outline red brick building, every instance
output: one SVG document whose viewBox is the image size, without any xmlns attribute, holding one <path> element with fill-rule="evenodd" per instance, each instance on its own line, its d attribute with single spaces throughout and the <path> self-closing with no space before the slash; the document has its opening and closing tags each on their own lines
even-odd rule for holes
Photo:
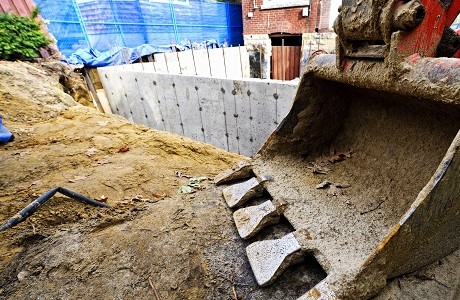
<svg viewBox="0 0 460 300">
<path fill-rule="evenodd" d="M 311 33 L 318 32 L 328 31 L 331 0 L 242 0 L 243 26 L 243 32 L 245 43 L 255 54 L 254 63 L 262 63 L 262 68 L 259 67 L 259 77 L 266 78 L 284 79 L 289 80 L 299 75 L 300 65 L 301 58 L 303 54 L 302 47 L 305 40 L 311 38 Z M 289 47 L 284 49 L 289 51 L 287 55 L 283 54 L 284 61 L 291 56 L 290 61 L 283 62 L 282 76 L 278 74 L 281 56 L 277 54 L 278 48 L 282 45 Z M 286 65 L 295 71 L 286 71 Z M 258 77 L 256 73 L 254 77 Z"/>
</svg>

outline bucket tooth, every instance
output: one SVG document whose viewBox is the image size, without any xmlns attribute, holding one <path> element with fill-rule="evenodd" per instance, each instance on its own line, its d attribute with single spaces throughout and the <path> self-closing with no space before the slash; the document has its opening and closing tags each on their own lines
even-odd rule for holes
<svg viewBox="0 0 460 300">
<path fill-rule="evenodd" d="M 258 197 L 262 196 L 264 189 L 262 183 L 268 179 L 263 178 L 260 180 L 257 178 L 252 178 L 246 181 L 232 185 L 223 189 L 223 196 L 227 203 L 230 208 L 240 206 L 249 200 Z"/>
<path fill-rule="evenodd" d="M 248 161 L 241 161 L 231 168 L 224 171 L 217 175 L 214 179 L 215 184 L 218 185 L 235 180 L 240 179 L 245 179 L 254 176 L 252 170 L 252 164 Z"/>
<path fill-rule="evenodd" d="M 290 233 L 280 239 L 261 241 L 250 244 L 246 249 L 247 256 L 257 282 L 261 286 L 266 286 L 270 284 L 288 267 L 292 264 L 298 262 L 303 254 L 301 247 L 293 233 Z"/>
<path fill-rule="evenodd" d="M 276 206 L 269 200 L 268 200 L 259 205 L 242 208 L 234 212 L 233 217 L 239 234 L 241 238 L 245 239 L 249 239 L 257 233 L 266 226 L 279 223 L 280 218 L 280 214 L 279 214 Z"/>
</svg>

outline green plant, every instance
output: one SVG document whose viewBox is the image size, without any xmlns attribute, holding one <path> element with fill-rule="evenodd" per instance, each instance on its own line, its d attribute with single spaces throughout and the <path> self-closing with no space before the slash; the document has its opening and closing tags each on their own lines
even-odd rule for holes
<svg viewBox="0 0 460 300">
<path fill-rule="evenodd" d="M 41 31 L 39 23 L 35 21 L 35 18 L 38 14 L 38 10 L 34 10 L 29 18 L 16 15 L 0 13 L 0 59 L 5 59 L 9 60 L 16 59 L 32 58 L 37 57 L 38 51 L 41 47 L 47 46 L 50 42 L 45 36 L 43 32 Z"/>
</svg>

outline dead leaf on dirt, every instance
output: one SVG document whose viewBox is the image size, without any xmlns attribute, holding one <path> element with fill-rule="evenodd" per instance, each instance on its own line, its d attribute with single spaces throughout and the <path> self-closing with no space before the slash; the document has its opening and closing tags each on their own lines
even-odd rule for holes
<svg viewBox="0 0 460 300">
<path fill-rule="evenodd" d="M 333 197 L 339 195 L 340 193 L 336 186 L 332 185 L 331 185 L 328 190 L 327 192 L 327 196 L 329 197 Z"/>
<path fill-rule="evenodd" d="M 331 182 L 330 182 L 326 180 L 315 186 L 316 189 L 324 189 L 330 186 L 328 185 L 331 185 Z"/>
<path fill-rule="evenodd" d="M 33 181 L 31 184 L 31 186 L 35 185 L 39 185 L 42 184 L 42 180 L 35 180 L 37 181 Z"/>
<path fill-rule="evenodd" d="M 179 187 L 178 193 L 181 194 L 188 194 L 196 192 L 193 188 L 187 185 L 188 186 L 183 186 Z"/>
<path fill-rule="evenodd" d="M 353 153 L 353 150 L 350 149 L 350 150 L 342 152 L 336 152 L 336 150 L 334 149 L 331 154 L 331 155 L 328 160 L 330 161 L 328 162 L 334 163 L 342 161 L 346 159 L 347 158 L 351 158 Z"/>
<path fill-rule="evenodd" d="M 127 146 L 123 146 L 117 151 L 120 153 L 124 153 L 129 151 L 131 149 Z"/>
<path fill-rule="evenodd" d="M 111 163 L 108 159 L 109 158 L 108 156 L 104 156 L 102 159 L 98 160 L 90 165 L 94 167 L 95 166 L 100 166 Z"/>
<path fill-rule="evenodd" d="M 327 175 L 327 173 L 331 171 L 329 168 L 322 166 L 314 162 L 310 162 L 310 165 L 312 166 L 307 166 L 308 169 L 314 174 L 320 174 Z"/>
<path fill-rule="evenodd" d="M 100 121 L 96 123 L 98 124 L 96 125 L 101 126 L 107 126 L 109 122 L 110 121 Z"/>
<path fill-rule="evenodd" d="M 84 175 L 78 175 L 73 178 L 68 180 L 68 182 L 72 183 L 76 183 L 74 182 L 79 181 L 87 179 L 92 173 Z"/>
<path fill-rule="evenodd" d="M 22 157 L 26 155 L 30 154 L 30 151 L 23 151 L 19 152 L 13 153 L 13 155 L 19 155 L 17 156 Z"/>
<path fill-rule="evenodd" d="M 164 193 L 160 194 L 155 193 L 151 195 L 153 196 L 151 197 L 155 197 L 154 198 L 163 200 L 164 199 L 167 197 L 167 194 Z"/>
<path fill-rule="evenodd" d="M 108 199 L 108 197 L 104 195 L 101 195 L 100 199 L 98 200 L 101 202 L 102 202 L 106 203 Z"/>
<path fill-rule="evenodd" d="M 351 187 L 351 185 L 347 183 L 334 183 L 333 185 L 338 188 L 347 188 Z"/>
<path fill-rule="evenodd" d="M 141 202 L 145 201 L 142 196 L 138 195 L 139 196 L 132 197 L 131 200 L 133 202 Z"/>
<path fill-rule="evenodd" d="M 85 154 L 89 157 L 93 156 L 96 152 L 97 154 L 98 149 L 94 147 L 90 148 L 85 151 Z"/>
<path fill-rule="evenodd" d="M 179 178 L 183 178 L 182 177 L 190 179 L 191 178 L 193 177 L 188 175 L 181 173 L 183 172 L 177 171 L 175 171 L 175 176 Z"/>
</svg>

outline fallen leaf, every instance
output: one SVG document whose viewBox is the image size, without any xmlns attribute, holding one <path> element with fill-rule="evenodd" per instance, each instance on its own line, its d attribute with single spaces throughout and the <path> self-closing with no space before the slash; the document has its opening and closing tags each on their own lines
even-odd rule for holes
<svg viewBox="0 0 460 300">
<path fill-rule="evenodd" d="M 155 193 L 151 195 L 153 196 L 153 197 L 158 199 L 162 199 L 162 200 L 168 196 L 164 193 L 160 194 Z"/>
<path fill-rule="evenodd" d="M 187 194 L 195 192 L 192 187 L 191 187 L 187 185 L 188 186 L 183 186 L 179 187 L 178 193 L 181 194 Z"/>
<path fill-rule="evenodd" d="M 331 182 L 330 182 L 326 180 L 315 186 L 316 189 L 324 189 L 330 186 L 331 184 Z"/>
<path fill-rule="evenodd" d="M 68 180 L 69 182 L 74 183 L 77 181 L 85 180 L 86 179 L 91 175 L 93 174 L 91 172 L 90 174 L 82 175 L 75 176 L 74 178 Z"/>
<path fill-rule="evenodd" d="M 327 173 L 331 171 L 329 168 L 321 166 L 316 163 L 312 162 L 310 162 L 311 166 L 307 166 L 308 169 L 314 174 L 320 174 L 327 175 Z"/>
<path fill-rule="evenodd" d="M 100 166 L 111 163 L 108 159 L 108 156 L 104 156 L 101 160 L 95 161 L 97 162 L 92 163 L 92 166 Z"/>
<path fill-rule="evenodd" d="M 335 187 L 340 188 L 347 188 L 351 187 L 351 185 L 347 183 L 337 183 L 333 184 Z"/>
<path fill-rule="evenodd" d="M 330 185 L 330 187 L 327 192 L 327 196 L 329 197 L 333 197 L 338 195 L 340 193 L 336 186 L 332 185 Z"/>
<path fill-rule="evenodd" d="M 85 154 L 89 157 L 93 156 L 93 155 L 99 150 L 94 147 L 90 148 L 85 151 Z"/>
<path fill-rule="evenodd" d="M 350 149 L 350 150 L 343 152 L 339 152 L 337 153 L 334 149 L 333 151 L 330 158 L 329 157 L 329 162 L 333 163 L 342 161 L 346 159 L 347 158 L 351 158 L 353 153 L 353 150 Z"/>
<path fill-rule="evenodd" d="M 134 202 L 142 202 L 144 201 L 142 197 L 143 196 L 138 196 L 131 198 L 131 201 Z"/>
<path fill-rule="evenodd" d="M 123 146 L 117 151 L 120 153 L 128 152 L 130 149 L 128 146 Z"/>
<path fill-rule="evenodd" d="M 17 152 L 12 154 L 15 155 L 19 155 L 17 156 L 22 157 L 26 155 L 30 154 L 30 151 L 23 151 L 21 152 Z"/>
<path fill-rule="evenodd" d="M 108 198 L 107 196 L 103 195 L 102 194 L 99 200 L 101 202 L 105 202 L 103 203 L 107 202 Z"/>
<path fill-rule="evenodd" d="M 98 124 L 96 125 L 100 126 L 104 126 L 108 125 L 109 121 L 100 121 L 96 123 Z"/>
<path fill-rule="evenodd" d="M 177 171 L 175 171 L 175 176 L 179 178 L 185 177 L 183 178 L 189 178 L 189 179 L 193 177 L 188 175 L 181 173 L 183 172 Z"/>
</svg>

